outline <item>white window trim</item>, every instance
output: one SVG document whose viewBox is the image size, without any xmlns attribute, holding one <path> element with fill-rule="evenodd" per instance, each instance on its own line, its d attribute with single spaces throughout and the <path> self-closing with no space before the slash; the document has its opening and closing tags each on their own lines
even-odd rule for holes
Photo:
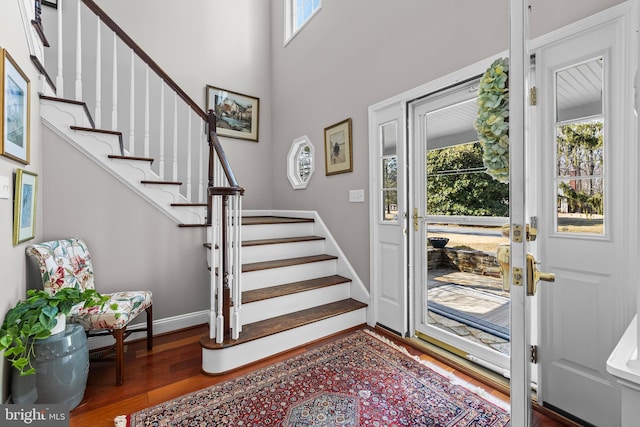
<svg viewBox="0 0 640 427">
<path fill-rule="evenodd" d="M 284 46 L 287 46 L 290 41 L 294 39 L 297 34 L 309 23 L 322 8 L 322 0 L 319 0 L 319 6 L 309 17 L 297 30 L 293 31 L 293 0 L 284 0 L 285 5 L 284 12 L 285 14 L 284 19 L 285 25 Z"/>
</svg>

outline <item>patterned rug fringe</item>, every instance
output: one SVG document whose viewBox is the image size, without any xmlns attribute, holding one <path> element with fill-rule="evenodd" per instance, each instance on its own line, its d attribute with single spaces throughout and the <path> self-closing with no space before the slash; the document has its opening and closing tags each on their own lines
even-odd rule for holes
<svg viewBox="0 0 640 427">
<path fill-rule="evenodd" d="M 496 405 L 507 411 L 510 411 L 510 404 L 507 402 L 492 395 L 480 387 L 463 380 L 450 372 L 428 361 L 424 360 L 417 356 L 411 355 L 405 347 L 398 345 L 392 341 L 370 330 L 364 329 L 363 331 L 411 358 L 448 379 L 453 384 L 463 387 L 471 392 Z"/>
</svg>

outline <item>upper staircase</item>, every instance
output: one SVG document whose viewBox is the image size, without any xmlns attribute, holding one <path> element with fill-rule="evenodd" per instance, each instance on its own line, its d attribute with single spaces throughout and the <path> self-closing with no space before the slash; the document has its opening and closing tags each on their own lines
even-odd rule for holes
<svg viewBox="0 0 640 427">
<path fill-rule="evenodd" d="M 204 112 L 165 72 L 91 0 L 68 0 L 49 12 L 44 29 L 56 28 L 58 37 L 49 37 L 58 54 L 50 55 L 41 70 L 59 70 L 55 82 L 47 74 L 48 90 L 40 98 L 42 123 L 182 227 L 207 227 L 206 252 L 211 272 L 209 315 L 210 335 L 201 339 L 203 372 L 214 374 L 222 373 L 358 325 L 366 323 L 368 292 L 316 212 L 243 212 L 241 202 L 244 191 L 238 184 L 216 133 L 216 116 Z M 82 59 L 88 52 L 95 67 L 88 71 Z M 103 87 L 114 85 L 111 95 L 103 93 Z M 129 98 L 121 102 L 122 85 Z M 69 65 L 68 58 L 75 58 L 76 65 Z M 135 98 L 141 91 L 142 99 Z"/>
</svg>

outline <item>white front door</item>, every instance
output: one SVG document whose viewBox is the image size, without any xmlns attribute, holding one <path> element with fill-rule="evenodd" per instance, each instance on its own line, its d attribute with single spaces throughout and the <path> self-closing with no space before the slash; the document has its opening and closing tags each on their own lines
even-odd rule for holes
<svg viewBox="0 0 640 427">
<path fill-rule="evenodd" d="M 599 427 L 619 425 L 619 393 L 615 378 L 606 372 L 606 360 L 631 319 L 634 309 L 634 285 L 637 281 L 637 198 L 636 177 L 638 153 L 633 128 L 633 76 L 630 61 L 634 56 L 630 48 L 633 38 L 628 15 L 618 13 L 610 18 L 605 14 L 595 26 L 574 26 L 577 31 L 536 50 L 539 125 L 537 142 L 539 165 L 534 178 L 539 184 L 537 256 L 540 270 L 555 273 L 555 283 L 541 285 L 538 291 L 540 339 L 538 353 L 540 378 L 539 401 Z"/>
<path fill-rule="evenodd" d="M 408 332 L 409 301 L 408 296 L 407 219 L 406 196 L 405 113 L 404 102 L 396 102 L 377 108 L 371 107 L 369 119 L 371 144 L 370 149 L 371 184 L 370 191 L 371 196 L 370 221 L 372 225 L 371 249 L 372 271 L 372 306 L 377 324 L 403 336 Z"/>
</svg>

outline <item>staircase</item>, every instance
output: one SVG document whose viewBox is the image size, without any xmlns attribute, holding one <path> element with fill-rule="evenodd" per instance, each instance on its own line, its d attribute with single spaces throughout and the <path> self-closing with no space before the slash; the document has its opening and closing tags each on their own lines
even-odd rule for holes
<svg viewBox="0 0 640 427">
<path fill-rule="evenodd" d="M 58 87 L 50 86 L 55 95 L 41 96 L 41 114 L 43 124 L 173 220 L 180 227 L 208 227 L 207 257 L 212 270 L 210 317 L 210 335 L 201 339 L 203 372 L 214 374 L 222 373 L 367 322 L 368 292 L 320 218 L 314 212 L 251 212 L 240 215 L 242 190 L 237 184 L 215 132 L 215 118 L 208 116 L 163 72 L 151 76 L 148 69 L 142 83 L 118 75 L 117 67 L 109 65 L 100 53 L 104 44 L 99 36 L 88 44 L 97 48 L 97 70 L 113 69 L 112 81 L 130 82 L 131 92 L 141 85 L 145 87 L 143 102 L 131 102 L 116 105 L 117 95 L 113 93 L 113 110 L 110 114 L 102 109 L 100 72 L 95 79 L 83 78 L 73 94 L 66 95 L 61 89 L 66 71 L 60 74 Z M 100 10 L 92 0 L 76 0 L 71 18 L 58 10 L 58 23 L 94 11 L 113 31 L 113 37 L 124 39 L 131 50 L 131 71 L 142 62 L 153 68 L 154 62 Z M 95 114 L 82 99 L 82 87 L 95 94 Z M 154 83 L 160 100 L 159 104 L 150 101 Z M 114 40 L 113 57 L 122 49 Z M 62 70 L 61 63 L 45 68 Z M 98 34 L 106 30 L 98 20 Z M 65 26 L 80 29 L 81 25 L 72 23 Z M 58 43 L 62 45 L 63 34 L 58 32 Z M 131 118 L 122 127 L 122 116 Z M 149 117 L 157 117 L 158 123 L 150 122 Z M 140 103 L 144 111 L 133 110 Z M 100 125 L 110 118 L 111 125 Z M 182 115 L 183 105 L 190 111 Z"/>
<path fill-rule="evenodd" d="M 327 239 L 314 218 L 274 216 L 243 216 L 242 267 L 242 332 L 238 340 L 225 339 L 221 344 L 207 338 L 200 339 L 203 350 L 203 371 L 212 374 L 222 373 L 352 327 L 366 323 L 366 304 L 351 298 L 353 284 L 351 279 L 338 273 L 346 269 L 344 261 L 339 256 L 327 254 Z"/>
</svg>

